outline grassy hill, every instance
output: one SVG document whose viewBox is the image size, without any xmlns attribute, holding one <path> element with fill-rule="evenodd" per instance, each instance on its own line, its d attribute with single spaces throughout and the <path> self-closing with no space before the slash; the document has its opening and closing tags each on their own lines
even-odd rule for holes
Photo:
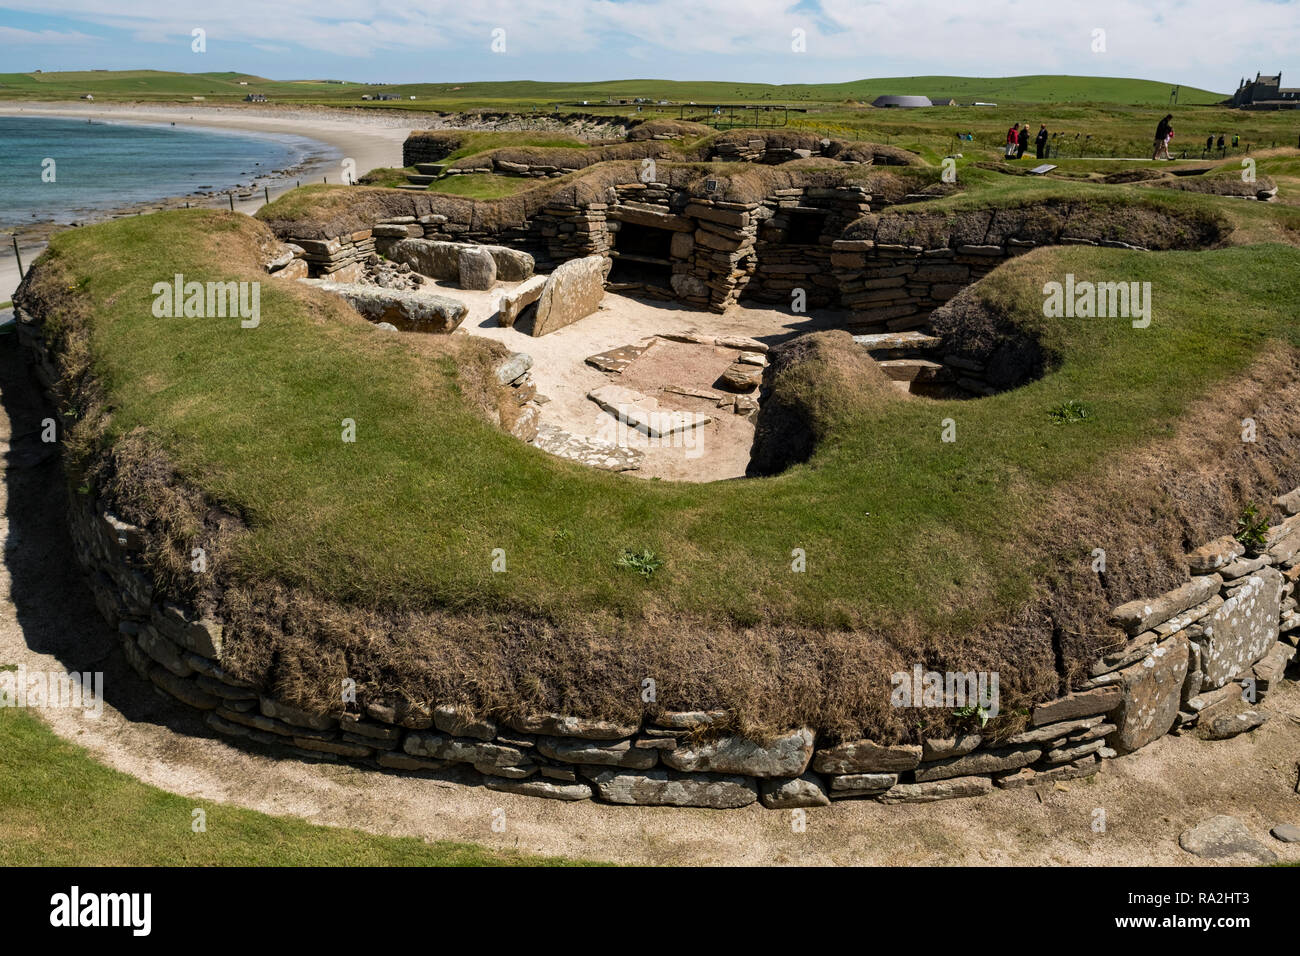
<svg viewBox="0 0 1300 956">
<path fill-rule="evenodd" d="M 592 106 L 639 97 L 682 103 L 761 103 L 820 106 L 869 103 L 879 95 L 918 94 L 966 103 L 976 100 L 1010 103 L 1105 103 L 1126 106 L 1166 105 L 1172 84 L 1152 80 L 1044 75 L 998 78 L 927 76 L 867 79 L 831 84 L 773 84 L 645 79 L 559 83 L 526 81 L 403 84 L 382 86 L 314 80 L 278 81 L 240 73 L 218 72 L 193 74 L 143 70 L 0 74 L 0 99 L 70 99 L 90 92 L 96 99 L 161 101 L 199 96 L 216 100 L 237 100 L 251 92 L 262 93 L 280 102 L 361 105 L 362 92 L 392 92 L 404 98 L 381 106 L 423 109 L 516 109 L 587 102 Z M 1184 86 L 1180 93 L 1180 105 L 1207 105 L 1223 100 L 1224 94 Z"/>
</svg>

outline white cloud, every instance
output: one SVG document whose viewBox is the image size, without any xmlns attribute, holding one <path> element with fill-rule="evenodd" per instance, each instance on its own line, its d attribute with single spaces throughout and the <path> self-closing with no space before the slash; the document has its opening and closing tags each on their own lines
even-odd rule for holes
<svg viewBox="0 0 1300 956">
<path fill-rule="evenodd" d="M 701 57 L 701 75 L 780 81 L 787 76 L 771 74 L 771 58 L 791 56 L 790 78 L 887 75 L 901 64 L 928 74 L 1014 75 L 1061 72 L 1168 79 L 1224 89 L 1244 71 L 1285 69 L 1300 43 L 1300 21 L 1293 1 L 1237 0 L 1228 7 L 1216 0 L 1092 0 L 1087 4 L 1052 4 L 1034 0 L 770 0 L 428 0 L 424 2 L 335 0 L 226 0 L 221 4 L 136 0 L 124 11 L 118 0 L 61 0 L 58 11 L 63 18 L 128 30 L 157 42 L 186 43 L 194 26 L 207 29 L 210 56 L 219 53 L 222 42 L 269 44 L 361 59 L 406 58 L 428 51 L 440 55 L 431 63 L 473 78 L 480 58 L 489 58 L 492 29 L 505 28 L 508 54 L 529 64 L 569 62 L 575 79 L 608 78 L 619 62 L 654 63 L 656 58 Z M 48 13 L 48 0 L 3 0 L 8 8 Z M 791 30 L 806 30 L 807 53 L 791 53 Z M 1106 30 L 1107 53 L 1091 51 L 1094 29 Z M 744 72 L 744 61 L 766 58 L 762 76 Z M 707 59 L 711 57 L 736 58 L 725 70 Z M 601 76 L 587 74 L 599 63 Z"/>
<path fill-rule="evenodd" d="M 79 32 L 57 31 L 52 30 L 32 31 L 4 26 L 0 26 L 0 45 L 39 45 L 43 46 L 76 45 L 101 42 L 99 38 Z"/>
</svg>

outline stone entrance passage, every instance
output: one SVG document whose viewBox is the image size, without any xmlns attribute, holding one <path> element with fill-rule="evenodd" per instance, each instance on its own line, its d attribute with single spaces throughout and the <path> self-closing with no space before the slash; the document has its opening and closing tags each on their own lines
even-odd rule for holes
<svg viewBox="0 0 1300 956">
<path fill-rule="evenodd" d="M 656 289 L 668 296 L 672 296 L 672 243 L 674 232 L 667 229 L 625 221 L 613 235 L 610 256 L 613 261 L 609 282 L 627 290 L 638 289 L 646 291 Z"/>
</svg>

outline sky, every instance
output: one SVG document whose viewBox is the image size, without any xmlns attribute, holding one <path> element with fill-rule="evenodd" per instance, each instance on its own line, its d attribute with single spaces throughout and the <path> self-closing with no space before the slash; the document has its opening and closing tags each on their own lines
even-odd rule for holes
<svg viewBox="0 0 1300 956">
<path fill-rule="evenodd" d="M 154 69 L 190 72 L 239 71 L 280 79 L 336 79 L 365 82 L 432 82 L 502 80 L 586 81 L 631 78 L 799 83 L 914 75 L 1004 76 L 1046 73 L 1144 78 L 1230 92 L 1242 76 L 1283 71 L 1285 84 L 1300 86 L 1300 0 L 946 0 L 276 0 L 58 0 L 0 0 L 0 72 L 94 69 Z M 194 51 L 194 30 L 204 30 L 205 51 Z"/>
</svg>

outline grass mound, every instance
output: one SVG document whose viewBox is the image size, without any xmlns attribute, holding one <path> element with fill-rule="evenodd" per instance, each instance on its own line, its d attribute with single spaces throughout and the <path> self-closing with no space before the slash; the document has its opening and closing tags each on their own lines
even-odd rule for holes
<svg viewBox="0 0 1300 956">
<path fill-rule="evenodd" d="M 1057 359 L 1040 379 L 982 401 L 875 400 L 881 377 L 836 335 L 817 336 L 777 361 L 774 383 L 817 433 L 806 460 L 771 477 L 706 485 L 632 481 L 564 462 L 511 439 L 493 426 L 475 389 L 488 355 L 472 340 L 380 336 L 331 296 L 259 275 L 256 247 L 268 234 L 243 216 L 188 210 L 127 219 L 57 235 L 19 293 L 19 306 L 45 316 L 67 357 L 72 485 L 122 504 L 125 518 L 147 526 L 151 553 L 169 588 L 193 587 L 231 625 L 230 667 L 290 702 L 332 711 L 341 675 L 356 678 L 362 693 L 462 704 L 496 715 L 543 709 L 624 719 L 651 709 L 730 708 L 738 730 L 754 734 L 805 723 L 828 733 L 906 739 L 955 725 L 951 712 L 902 712 L 888 705 L 889 674 L 912 668 L 998 671 L 1007 714 L 1063 690 L 1116 634 L 1103 623 L 1111 606 L 1173 587 L 1185 574 L 1181 551 L 1231 530 L 1243 504 L 1300 484 L 1300 329 L 1281 304 L 1300 293 L 1300 249 L 1280 244 L 1150 253 L 1098 248 L 1040 249 L 1012 261 L 971 290 L 982 308 Z M 263 279 L 262 325 L 253 331 L 226 320 L 153 318 L 150 287 L 179 271 L 191 279 Z M 1081 279 L 1151 282 L 1155 306 L 1149 329 L 1122 319 L 1046 318 L 1041 289 L 1069 272 Z M 265 207 L 276 227 L 328 204 L 337 220 L 355 203 L 395 202 L 387 190 L 313 188 Z M 685 184 L 706 174 L 759 189 L 809 171 L 673 167 Z M 207 546 L 213 575 L 194 584 L 165 556 Z M 170 517 L 144 488 L 159 475 L 183 489 Z M 1143 194 L 1142 207 L 1165 212 L 1223 200 Z M 1065 217 L 1108 230 L 1118 211 L 1099 202 Z M 1089 408 L 1087 421 L 1061 429 L 1050 413 L 1070 401 Z M 1202 220 L 1160 221 L 1165 236 L 1220 221 L 1209 211 Z M 938 200 L 946 215 L 975 214 L 970 196 Z M 653 556 L 653 574 L 629 568 L 623 554 Z M 1093 549 L 1110 554 L 1106 577 L 1091 573 Z M 1240 442 L 1240 420 L 1256 419 L 1258 442 Z M 656 704 L 639 700 L 646 675 L 660 686 Z M 357 422 L 357 442 L 339 440 L 343 417 Z M 1076 198 L 1124 187 L 1068 187 Z M 444 199 L 402 195 L 407 210 Z M 492 572 L 495 550 L 506 552 L 508 572 Z M 592 188 L 582 176 L 546 189 Z M 806 556 L 806 570 L 791 568 L 796 548 Z M 955 423 L 955 441 L 942 440 L 945 420 Z M 1216 305 L 1233 289 L 1231 315 Z"/>
</svg>

